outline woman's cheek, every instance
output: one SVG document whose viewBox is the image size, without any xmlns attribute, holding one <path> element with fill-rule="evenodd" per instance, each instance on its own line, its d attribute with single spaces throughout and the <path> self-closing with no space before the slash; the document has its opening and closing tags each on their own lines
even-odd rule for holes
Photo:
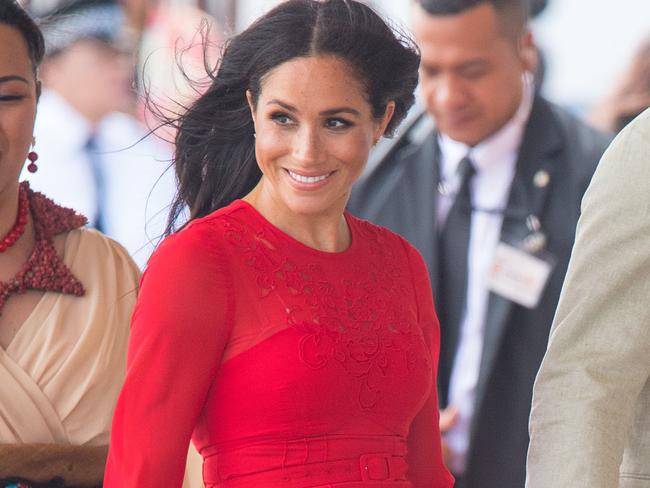
<svg viewBox="0 0 650 488">
<path fill-rule="evenodd" d="M 356 166 L 360 166 L 362 170 L 366 163 L 371 146 L 365 134 L 354 133 L 349 135 L 344 141 L 342 140 L 337 143 L 334 147 L 339 156 L 338 159 L 346 161 L 350 164 Z"/>
<path fill-rule="evenodd" d="M 260 144 L 266 152 L 273 154 L 278 152 L 287 151 L 291 139 L 288 130 L 277 129 L 273 129 L 264 132 L 261 136 L 258 136 Z"/>
<path fill-rule="evenodd" d="M 275 160 L 287 154 L 288 149 L 287 136 L 283 131 L 269 129 L 260 130 L 256 135 L 255 144 L 255 152 L 258 163 L 262 168 L 263 173 L 265 165 L 266 166 Z"/>
</svg>

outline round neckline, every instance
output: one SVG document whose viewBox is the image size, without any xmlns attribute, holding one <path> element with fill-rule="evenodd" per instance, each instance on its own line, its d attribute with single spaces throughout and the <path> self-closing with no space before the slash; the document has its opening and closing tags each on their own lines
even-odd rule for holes
<svg viewBox="0 0 650 488">
<path fill-rule="evenodd" d="M 251 210 L 255 217 L 265 225 L 271 228 L 274 233 L 280 236 L 291 244 L 306 251 L 320 256 L 329 257 L 340 257 L 347 256 L 354 252 L 358 246 L 358 238 L 355 226 L 352 220 L 352 216 L 345 210 L 343 215 L 350 232 L 350 237 L 351 241 L 349 246 L 344 250 L 335 252 L 323 251 L 312 247 L 302 242 L 280 229 L 272 223 L 265 217 L 250 203 L 242 199 L 238 199 L 233 202 L 240 206 Z"/>
</svg>

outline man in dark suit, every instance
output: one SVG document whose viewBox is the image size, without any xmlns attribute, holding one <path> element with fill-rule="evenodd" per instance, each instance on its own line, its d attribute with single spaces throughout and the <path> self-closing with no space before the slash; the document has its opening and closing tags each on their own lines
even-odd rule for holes
<svg viewBox="0 0 650 488">
<path fill-rule="evenodd" d="M 534 379 L 546 347 L 549 332 L 572 247 L 582 195 L 609 140 L 535 94 L 531 73 L 535 70 L 535 47 L 527 25 L 528 13 L 526 0 L 417 0 L 413 14 L 413 31 L 422 53 L 421 89 L 426 111 L 411 118 L 410 124 L 389 148 L 379 147 L 351 198 L 351 212 L 401 233 L 419 249 L 428 264 L 441 324 L 441 349 L 438 381 L 441 401 L 441 426 L 447 462 L 462 488 L 522 488 L 525 481 L 525 463 L 528 444 L 528 420 Z"/>
</svg>

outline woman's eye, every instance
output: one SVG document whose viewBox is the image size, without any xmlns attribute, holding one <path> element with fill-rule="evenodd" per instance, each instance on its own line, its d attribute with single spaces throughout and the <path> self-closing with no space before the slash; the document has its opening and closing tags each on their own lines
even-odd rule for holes
<svg viewBox="0 0 650 488">
<path fill-rule="evenodd" d="M 271 114 L 271 119 L 279 124 L 284 125 L 290 124 L 293 120 L 285 113 L 278 112 L 276 113 Z"/>
<path fill-rule="evenodd" d="M 346 120 L 342 119 L 328 119 L 326 123 L 326 127 L 333 129 L 340 129 L 350 127 L 352 124 Z"/>
<path fill-rule="evenodd" d="M 0 102 L 8 102 L 20 100 L 24 99 L 25 97 L 21 95 L 8 95 L 4 96 L 0 95 Z"/>
</svg>

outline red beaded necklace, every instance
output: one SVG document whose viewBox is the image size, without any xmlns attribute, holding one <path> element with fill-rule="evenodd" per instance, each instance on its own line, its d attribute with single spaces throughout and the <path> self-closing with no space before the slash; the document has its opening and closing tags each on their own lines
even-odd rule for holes
<svg viewBox="0 0 650 488">
<path fill-rule="evenodd" d="M 27 181 L 21 183 L 20 194 L 25 196 L 27 203 L 25 213 L 25 226 L 30 209 L 33 220 L 36 244 L 30 256 L 15 276 L 7 282 L 0 281 L 0 314 L 10 295 L 23 293 L 30 289 L 35 290 L 57 292 L 79 296 L 84 295 L 85 291 L 81 283 L 66 266 L 53 245 L 52 238 L 57 235 L 86 225 L 87 219 L 73 210 L 59 206 L 40 193 L 30 191 Z M 17 241 L 21 235 L 17 235 L 11 245 Z M 21 214 L 19 210 L 18 223 Z M 24 226 L 19 234 L 24 232 Z"/>
<path fill-rule="evenodd" d="M 4 252 L 9 248 L 14 245 L 23 234 L 28 220 L 29 205 L 27 192 L 23 186 L 19 186 L 19 203 L 17 216 L 14 225 L 0 242 L 0 253 Z"/>
</svg>

